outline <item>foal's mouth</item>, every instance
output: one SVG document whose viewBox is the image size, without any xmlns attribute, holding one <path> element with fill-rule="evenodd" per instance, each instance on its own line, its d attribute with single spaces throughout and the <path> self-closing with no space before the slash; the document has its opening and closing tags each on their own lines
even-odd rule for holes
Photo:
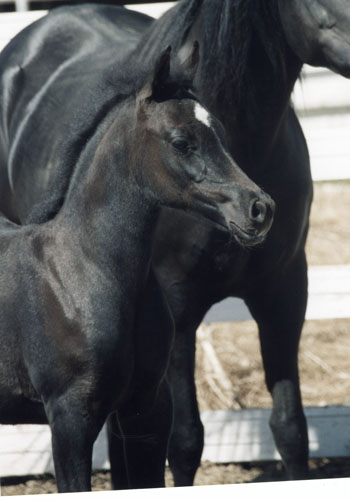
<svg viewBox="0 0 350 501">
<path fill-rule="evenodd" d="M 266 233 L 262 234 L 258 234 L 254 232 L 249 232 L 244 230 L 231 220 L 230 222 L 230 227 L 233 233 L 234 237 L 239 244 L 243 246 L 255 246 L 262 243 L 265 239 Z"/>
</svg>

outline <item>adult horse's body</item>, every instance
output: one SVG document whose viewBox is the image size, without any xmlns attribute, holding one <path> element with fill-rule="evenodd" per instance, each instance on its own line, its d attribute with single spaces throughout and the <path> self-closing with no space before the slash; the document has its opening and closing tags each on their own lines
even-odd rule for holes
<svg viewBox="0 0 350 501">
<path fill-rule="evenodd" d="M 104 89 L 98 87 L 103 73 L 122 58 L 127 49 L 135 44 L 139 37 L 139 33 L 144 27 L 148 17 L 125 10 L 101 5 L 97 9 L 93 5 L 77 7 L 77 15 L 54 13 L 45 20 L 26 29 L 0 54 L 1 79 L 0 88 L 1 103 L 0 154 L 0 210 L 14 221 L 23 222 L 37 202 L 47 198 L 48 193 L 59 191 L 57 183 L 63 183 L 62 197 L 75 166 L 76 159 L 95 129 L 95 123 L 107 114 L 118 97 L 110 85 Z M 129 30 L 118 30 L 118 22 L 124 23 L 124 17 Z M 76 118 L 73 109 L 80 109 L 80 114 Z M 68 180 L 64 175 L 67 171 Z"/>
<path fill-rule="evenodd" d="M 252 178 L 266 189 L 277 202 L 276 219 L 265 245 L 248 251 L 242 249 L 215 228 L 177 212 L 164 211 L 156 238 L 155 265 L 175 318 L 177 335 L 170 373 L 175 401 L 175 425 L 168 457 L 178 485 L 191 483 L 201 455 L 203 434 L 197 407 L 193 377 L 195 330 L 209 307 L 224 297 L 237 296 L 245 300 L 258 324 L 267 385 L 273 399 L 272 428 L 277 446 L 291 478 L 305 475 L 307 467 L 308 441 L 300 394 L 297 361 L 298 344 L 306 307 L 307 289 L 306 263 L 304 250 L 312 192 L 308 154 L 304 138 L 295 114 L 289 103 L 291 92 L 304 62 L 326 66 L 346 76 L 350 75 L 349 0 L 187 0 L 180 3 L 160 20 L 152 24 L 149 18 L 134 14 L 97 8 L 99 19 L 113 19 L 114 25 L 107 35 L 92 40 L 101 59 L 96 71 L 109 59 L 111 40 L 116 46 L 115 52 L 133 48 L 141 31 L 149 27 L 133 56 L 134 63 L 154 59 L 159 50 L 170 43 L 185 57 L 194 39 L 200 39 L 203 55 L 196 79 L 199 96 L 222 121 L 226 129 L 229 149 Z M 18 115 L 12 138 L 6 137 L 6 130 L 11 130 L 3 111 L 2 126 L 3 141 L 0 186 L 4 187 L 0 210 L 23 222 L 34 205 L 41 200 L 48 200 L 43 220 L 56 211 L 64 194 L 65 182 L 61 183 L 63 166 L 55 164 L 56 151 L 46 147 L 42 153 L 50 156 L 42 168 L 35 165 L 30 141 L 34 141 L 34 151 L 41 151 L 43 129 L 35 121 L 32 127 L 18 127 L 24 119 L 34 120 L 28 112 L 36 103 L 29 95 L 20 71 L 9 70 L 8 61 L 2 61 L 2 93 Z M 21 60 L 29 60 L 34 78 L 40 35 L 47 41 L 52 27 L 47 21 L 47 30 L 26 32 L 7 53 L 21 67 Z M 67 38 L 73 27 L 81 38 L 77 49 L 91 47 L 78 30 L 67 21 L 65 44 L 73 43 Z M 119 462 L 117 439 L 111 435 L 112 467 Z M 74 152 L 66 151 L 68 177 L 74 167 Z M 85 29 L 91 19 L 81 10 L 81 22 Z M 54 48 L 57 44 L 57 31 L 50 34 Z M 114 484 L 126 483 L 114 473 Z M 27 151 L 22 142 L 28 140 Z"/>
<path fill-rule="evenodd" d="M 190 92 L 191 80 L 177 72 L 170 77 L 169 49 L 159 57 L 153 76 L 139 69 L 119 66 L 119 72 L 129 71 L 128 78 L 114 78 L 115 69 L 100 75 L 99 86 L 114 91 L 116 99 L 105 116 L 98 115 L 99 119 L 79 155 L 63 205 L 56 217 L 41 225 L 18 226 L 4 218 L 0 218 L 0 423 L 48 422 L 51 428 L 56 475 L 59 491 L 90 490 L 92 445 L 108 415 L 117 410 L 122 432 L 142 439 L 135 452 L 121 447 L 127 478 L 126 487 L 163 486 L 167 446 L 172 420 L 171 399 L 165 377 L 173 336 L 172 318 L 151 266 L 153 238 L 160 207 L 164 205 L 191 211 L 241 239 L 243 230 L 247 242 L 262 241 L 272 223 L 273 203 L 237 166 L 226 152 L 216 131 L 215 121 Z M 195 53 L 186 66 L 187 71 L 193 70 L 196 60 Z"/>
</svg>

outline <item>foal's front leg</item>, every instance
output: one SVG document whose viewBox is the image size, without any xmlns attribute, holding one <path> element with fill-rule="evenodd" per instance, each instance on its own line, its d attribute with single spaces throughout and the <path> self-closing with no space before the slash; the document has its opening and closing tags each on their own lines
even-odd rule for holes
<svg viewBox="0 0 350 501">
<path fill-rule="evenodd" d="M 51 430 L 52 436 L 53 455 L 58 492 L 68 492 L 91 491 L 91 483 L 92 453 L 94 443 L 103 424 L 104 420 L 93 418 L 87 410 L 87 405 L 76 398 L 75 394 L 70 394 L 51 400 L 45 405 L 45 409 Z"/>
</svg>

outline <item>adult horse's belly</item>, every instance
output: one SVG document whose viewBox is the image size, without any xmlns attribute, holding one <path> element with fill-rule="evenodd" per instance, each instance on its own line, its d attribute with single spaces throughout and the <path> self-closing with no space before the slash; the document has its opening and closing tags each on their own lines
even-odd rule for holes
<svg viewBox="0 0 350 501">
<path fill-rule="evenodd" d="M 21 32 L 3 51 L 0 55 L 0 211 L 13 220 L 23 222 L 34 205 L 46 198 L 61 173 L 70 178 L 83 132 L 89 136 L 89 127 L 93 129 L 100 110 L 111 98 L 114 91 L 106 78 L 107 72 L 118 68 L 118 63 L 137 43 L 141 34 L 152 22 L 152 18 L 123 8 L 109 5 L 86 4 L 59 8 Z"/>
</svg>

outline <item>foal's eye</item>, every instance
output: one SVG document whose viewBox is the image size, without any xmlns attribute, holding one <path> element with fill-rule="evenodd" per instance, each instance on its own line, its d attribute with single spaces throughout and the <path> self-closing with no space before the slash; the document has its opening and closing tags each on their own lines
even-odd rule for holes
<svg viewBox="0 0 350 501">
<path fill-rule="evenodd" d="M 182 139 L 174 139 L 171 144 L 177 150 L 181 152 L 186 152 L 189 148 L 190 145 L 189 144 L 186 140 Z"/>
</svg>

